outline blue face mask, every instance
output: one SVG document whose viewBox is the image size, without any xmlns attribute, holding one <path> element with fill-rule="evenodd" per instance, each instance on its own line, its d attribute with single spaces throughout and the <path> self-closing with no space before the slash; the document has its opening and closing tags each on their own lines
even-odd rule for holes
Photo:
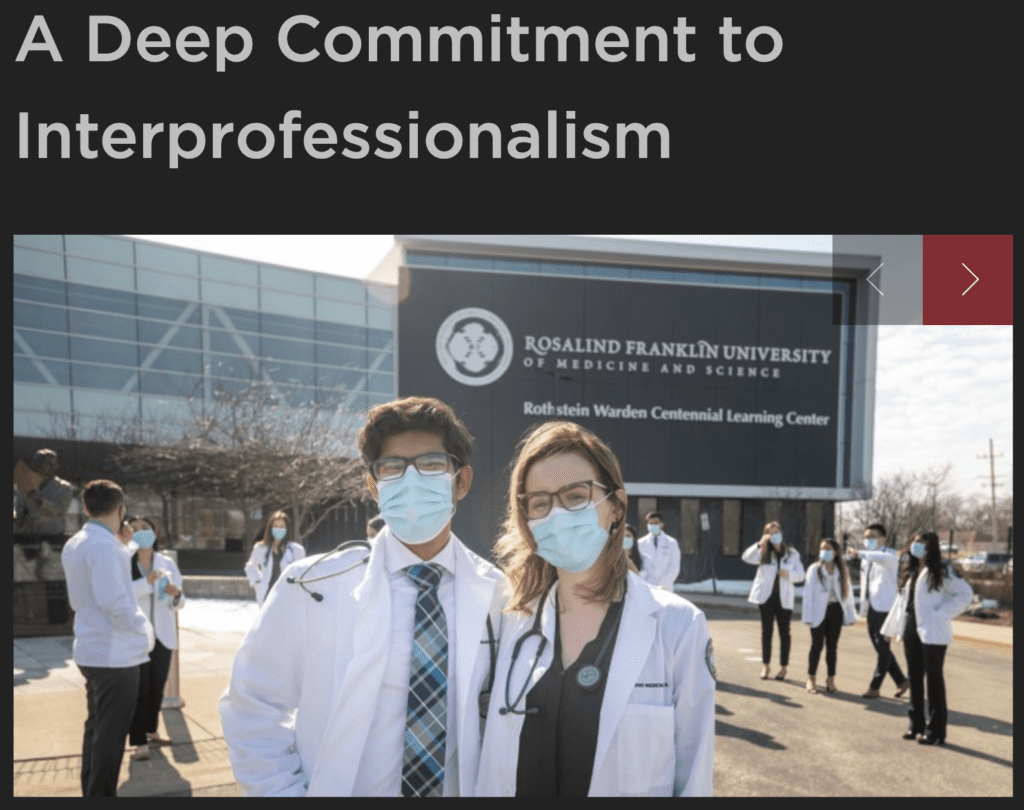
<svg viewBox="0 0 1024 810">
<path fill-rule="evenodd" d="M 782 534 L 777 532 L 771 535 L 769 539 L 772 544 L 776 546 L 780 545 L 782 541 Z"/>
<path fill-rule="evenodd" d="M 915 542 L 911 544 L 910 551 L 911 555 L 919 559 L 923 558 L 926 552 L 924 543 L 919 542 Z"/>
<path fill-rule="evenodd" d="M 658 524 L 648 524 L 647 528 L 650 534 L 655 537 L 659 535 L 661 531 L 661 526 Z"/>
<path fill-rule="evenodd" d="M 629 536 L 630 535 L 625 535 L 623 539 L 623 545 L 624 549 L 629 550 L 633 547 L 634 541 L 633 537 Z"/>
<path fill-rule="evenodd" d="M 556 568 L 572 573 L 582 572 L 590 568 L 596 561 L 608 539 L 609 531 L 601 527 L 595 503 L 591 503 L 584 510 L 569 511 L 557 506 L 545 517 L 528 523 L 537 545 L 537 554 Z"/>
<path fill-rule="evenodd" d="M 155 543 L 156 538 L 155 533 L 151 530 L 141 530 L 135 532 L 132 537 L 133 542 L 141 549 L 147 549 L 152 548 Z"/>
<path fill-rule="evenodd" d="M 287 534 L 287 528 L 281 527 L 271 527 L 271 535 L 274 540 L 279 541 L 285 538 Z"/>
<path fill-rule="evenodd" d="M 424 476 L 410 464 L 401 478 L 379 482 L 377 486 L 379 498 L 380 514 L 398 539 L 405 544 L 418 545 L 434 539 L 450 521 L 455 511 L 453 503 L 453 474 Z"/>
<path fill-rule="evenodd" d="M 877 547 L 877 539 L 872 537 L 865 540 L 865 549 L 874 551 Z"/>
<path fill-rule="evenodd" d="M 821 561 L 827 563 L 833 560 L 833 550 L 820 550 L 819 555 Z"/>
</svg>

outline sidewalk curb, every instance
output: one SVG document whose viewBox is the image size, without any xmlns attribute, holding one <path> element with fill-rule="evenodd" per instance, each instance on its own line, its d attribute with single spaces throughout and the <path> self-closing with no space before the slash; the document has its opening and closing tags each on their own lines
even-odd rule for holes
<svg viewBox="0 0 1024 810">
<path fill-rule="evenodd" d="M 677 595 L 681 596 L 703 610 L 711 609 L 758 615 L 758 607 L 746 601 L 744 597 L 731 597 L 723 595 L 686 593 L 677 591 Z M 963 625 L 954 620 L 953 627 L 953 639 L 969 647 L 1011 654 L 1013 650 L 1013 643 L 979 638 L 963 632 Z M 866 625 L 866 620 L 858 614 L 856 626 Z M 798 598 L 794 604 L 794 613 L 801 609 L 801 602 Z M 1010 633 L 1012 639 L 1012 628 L 1006 628 Z"/>
</svg>

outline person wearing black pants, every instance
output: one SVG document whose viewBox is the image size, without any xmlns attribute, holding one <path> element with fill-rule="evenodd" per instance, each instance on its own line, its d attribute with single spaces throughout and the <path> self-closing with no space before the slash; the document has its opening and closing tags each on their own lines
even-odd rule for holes
<svg viewBox="0 0 1024 810">
<path fill-rule="evenodd" d="M 150 755 L 149 745 L 171 743 L 169 739 L 159 738 L 158 725 L 164 690 L 174 651 L 178 646 L 176 612 L 184 603 L 181 574 L 173 558 L 157 550 L 159 543 L 155 521 L 137 515 L 129 520 L 137 550 L 132 559 L 133 587 L 140 607 L 150 620 L 155 630 L 156 640 L 148 661 L 141 665 L 138 701 L 129 732 L 129 743 L 136 747 L 131 759 L 147 759 Z"/>
<path fill-rule="evenodd" d="M 761 621 L 761 639 L 762 661 L 766 669 L 770 665 L 772 654 L 773 625 L 777 624 L 780 643 L 780 671 L 784 674 L 787 669 L 791 646 L 791 633 L 790 628 L 792 609 L 786 609 L 782 607 L 780 594 L 780 579 L 776 577 L 771 594 L 765 602 L 759 605 L 759 609 Z"/>
<path fill-rule="evenodd" d="M 868 698 L 877 698 L 886 675 L 889 674 L 898 688 L 895 697 L 900 697 L 909 689 L 910 683 L 903 673 L 889 643 L 880 630 L 895 600 L 897 592 L 896 584 L 899 562 L 895 550 L 886 546 L 886 532 L 883 524 L 875 523 L 864 529 L 864 550 L 851 547 L 847 551 L 848 557 L 859 557 L 861 569 L 860 615 L 866 617 L 869 636 L 876 653 L 876 665 L 868 689 L 861 697 Z"/>
<path fill-rule="evenodd" d="M 761 539 L 743 552 L 742 559 L 749 564 L 758 566 L 748 599 L 750 603 L 758 605 L 761 618 L 761 633 L 763 669 L 761 675 L 762 680 L 769 678 L 772 643 L 773 623 L 778 625 L 780 640 L 780 669 L 774 679 L 781 681 L 786 677 L 791 644 L 790 621 L 794 604 L 794 585 L 804 580 L 804 572 L 799 553 L 784 541 L 780 523 L 770 520 L 764 527 Z"/>
<path fill-rule="evenodd" d="M 817 693 L 816 674 L 823 645 L 826 652 L 827 677 L 826 689 L 830 694 L 837 691 L 834 681 L 836 670 L 838 642 L 843 624 L 853 624 L 856 620 L 852 591 L 846 566 L 839 554 L 838 544 L 832 538 L 824 538 L 819 544 L 819 560 L 808 568 L 802 603 L 802 621 L 810 626 L 811 644 L 808 661 L 808 676 L 806 688 L 809 693 Z"/>
<path fill-rule="evenodd" d="M 843 623 L 843 611 L 840 603 L 836 601 L 828 604 L 823 621 L 816 627 L 811 627 L 811 644 L 808 662 L 808 675 L 810 680 L 814 682 L 822 650 L 824 645 L 828 682 L 833 682 L 836 673 L 837 655 L 837 647 Z M 831 692 L 836 691 L 833 684 L 827 691 Z"/>
<path fill-rule="evenodd" d="M 62 562 L 66 576 L 69 602 L 75 613 L 73 656 L 86 681 L 87 715 L 83 737 L 81 783 L 84 796 L 115 796 L 125 743 L 135 708 L 139 686 L 139 666 L 147 660 L 155 640 L 153 626 L 139 607 L 132 587 L 130 557 L 126 546 L 133 535 L 126 522 L 123 490 L 115 483 L 105 479 L 86 483 L 81 500 L 90 519 L 65 545 L 62 551 Z"/>
<path fill-rule="evenodd" d="M 83 736 L 81 782 L 84 797 L 115 797 L 124 750 L 124 735 L 132 720 L 139 688 L 140 665 L 118 668 L 80 666 L 79 668 L 86 680 L 87 709 L 88 713 Z"/>
<path fill-rule="evenodd" d="M 156 736 L 165 685 L 169 672 L 173 651 L 167 648 L 157 639 L 148 661 L 139 666 L 139 682 L 136 705 L 130 722 L 129 737 L 129 744 L 136 747 L 136 751 L 142 749 L 148 751 L 148 745 Z"/>
<path fill-rule="evenodd" d="M 954 567 L 942 561 L 937 533 L 929 532 L 916 532 L 911 538 L 899 570 L 899 594 L 882 627 L 883 636 L 903 638 L 910 683 L 909 727 L 902 737 L 926 745 L 941 745 L 945 743 L 948 717 L 943 667 L 947 647 L 952 641 L 951 620 L 964 611 L 973 598 L 973 592 Z M 928 712 L 925 711 L 925 687 L 927 683 Z"/>
</svg>

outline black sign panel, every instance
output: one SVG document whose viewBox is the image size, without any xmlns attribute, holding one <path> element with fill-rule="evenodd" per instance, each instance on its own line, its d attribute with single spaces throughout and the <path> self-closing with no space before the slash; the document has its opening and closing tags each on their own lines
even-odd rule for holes
<svg viewBox="0 0 1024 810">
<path fill-rule="evenodd" d="M 839 434 L 840 328 L 833 325 L 831 295 L 795 289 L 679 285 L 654 282 L 403 268 L 399 308 L 399 395 L 432 395 L 452 404 L 476 438 L 474 491 L 461 508 L 455 531 L 472 512 L 472 532 L 492 533 L 506 500 L 507 473 L 517 441 L 530 426 L 550 419 L 569 419 L 591 428 L 615 450 L 627 482 L 735 487 L 775 487 L 777 497 L 786 497 L 786 489 L 836 486 Z M 490 538 L 470 544 L 489 549 Z"/>
</svg>

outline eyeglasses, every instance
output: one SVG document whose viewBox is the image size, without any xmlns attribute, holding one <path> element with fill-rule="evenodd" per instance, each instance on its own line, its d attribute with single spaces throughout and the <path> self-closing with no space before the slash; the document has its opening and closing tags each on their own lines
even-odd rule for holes
<svg viewBox="0 0 1024 810">
<path fill-rule="evenodd" d="M 518 495 L 520 509 L 529 520 L 544 518 L 550 511 L 556 499 L 560 506 L 568 511 L 579 511 L 585 508 L 590 504 L 595 486 L 608 491 L 606 486 L 595 481 L 583 481 L 567 485 L 556 492 L 534 492 Z"/>
<path fill-rule="evenodd" d="M 376 481 L 383 481 L 397 479 L 403 476 L 409 464 L 413 464 L 418 472 L 423 475 L 430 476 L 442 475 L 450 471 L 453 466 L 458 466 L 458 461 L 454 456 L 443 452 L 430 452 L 411 458 L 400 457 L 396 456 L 380 458 L 370 464 L 369 469 Z"/>
</svg>

